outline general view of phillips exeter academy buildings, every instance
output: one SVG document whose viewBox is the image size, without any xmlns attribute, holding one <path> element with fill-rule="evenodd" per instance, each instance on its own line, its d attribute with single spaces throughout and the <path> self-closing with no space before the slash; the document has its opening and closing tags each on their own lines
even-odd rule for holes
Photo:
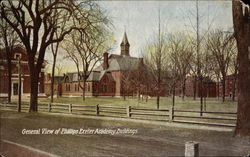
<svg viewBox="0 0 250 157">
<path fill-rule="evenodd" d="M 250 157 L 250 0 L 113 0 L 0 0 L 0 157 L 160 157 L 174 156 L 185 157 L 203 157 L 207 156 L 216 157 Z"/>
</svg>

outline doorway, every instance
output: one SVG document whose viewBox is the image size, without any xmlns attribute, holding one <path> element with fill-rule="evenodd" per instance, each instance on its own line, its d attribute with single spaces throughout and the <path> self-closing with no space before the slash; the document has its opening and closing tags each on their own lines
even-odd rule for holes
<svg viewBox="0 0 250 157">
<path fill-rule="evenodd" d="M 13 83 L 13 95 L 18 95 L 18 83 Z"/>
</svg>

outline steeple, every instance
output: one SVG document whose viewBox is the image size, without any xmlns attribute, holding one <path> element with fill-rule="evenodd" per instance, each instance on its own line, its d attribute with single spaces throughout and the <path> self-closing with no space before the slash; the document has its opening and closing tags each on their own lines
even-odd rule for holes
<svg viewBox="0 0 250 157">
<path fill-rule="evenodd" d="M 121 55 L 131 56 L 129 54 L 129 50 L 130 44 L 129 44 L 126 32 L 125 30 L 124 34 L 123 39 L 120 45 L 121 47 Z"/>
</svg>

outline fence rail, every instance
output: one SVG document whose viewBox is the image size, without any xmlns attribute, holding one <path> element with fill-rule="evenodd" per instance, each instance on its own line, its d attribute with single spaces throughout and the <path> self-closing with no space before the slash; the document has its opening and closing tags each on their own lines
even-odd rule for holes
<svg viewBox="0 0 250 157">
<path fill-rule="evenodd" d="M 219 112 L 205 111 L 200 115 L 196 116 L 202 112 L 198 111 L 169 108 L 171 109 L 160 109 L 144 108 L 140 108 L 128 106 L 107 106 L 96 104 L 98 105 L 85 105 L 73 104 L 51 103 L 46 104 L 44 103 L 39 103 L 38 108 L 38 112 L 50 112 L 70 114 L 85 115 L 105 116 L 114 117 L 121 117 L 126 118 L 146 120 L 161 121 L 184 123 L 198 124 L 218 126 L 235 127 L 237 112 Z M 6 104 L 0 103 L 0 107 L 12 110 L 17 110 L 17 104 Z M 28 111 L 29 107 L 28 103 L 23 103 L 21 107 L 23 111 Z"/>
</svg>

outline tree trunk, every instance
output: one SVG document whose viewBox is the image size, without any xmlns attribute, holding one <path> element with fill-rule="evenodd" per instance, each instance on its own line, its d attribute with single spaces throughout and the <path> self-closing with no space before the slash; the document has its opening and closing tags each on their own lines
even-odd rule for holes
<svg viewBox="0 0 250 157">
<path fill-rule="evenodd" d="M 12 87 L 11 89 L 12 85 L 12 70 L 11 61 L 11 57 L 10 53 L 6 55 L 9 55 L 7 56 L 8 62 L 7 60 L 8 64 L 7 62 L 8 66 L 8 103 L 12 102 L 11 101 L 11 99 Z"/>
<path fill-rule="evenodd" d="M 224 86 L 226 86 L 225 82 L 225 78 L 226 78 L 225 74 L 223 74 L 222 81 L 222 101 L 225 102 L 225 93 L 226 87 Z"/>
<path fill-rule="evenodd" d="M 235 132 L 235 135 L 250 135 L 250 82 L 250 54 L 249 50 L 250 44 L 250 34 L 249 9 L 247 9 L 246 6 L 243 14 L 242 6 L 241 2 L 238 0 L 233 0 L 233 19 L 234 25 L 235 35 L 237 42 L 239 64 L 238 81 L 238 107 L 237 120 Z"/>
<path fill-rule="evenodd" d="M 159 109 L 160 101 L 160 97 L 158 92 L 157 98 L 157 102 L 156 100 L 157 105 L 157 109 Z"/>
<path fill-rule="evenodd" d="M 51 48 L 53 56 L 52 72 L 51 89 L 51 103 L 53 103 L 54 93 L 54 82 L 55 72 L 56 60 L 59 46 L 59 42 L 57 42 L 56 45 L 55 50 L 52 43 L 51 46 Z M 57 87 L 57 96 L 59 91 L 59 90 Z M 56 32 L 56 36 L 58 37 L 58 35 Z"/>
<path fill-rule="evenodd" d="M 193 100 L 196 100 L 196 91 L 197 87 L 196 89 L 197 86 L 196 81 L 197 83 L 196 77 L 195 75 L 193 83 Z"/>
<path fill-rule="evenodd" d="M 56 60 L 54 56 L 52 67 L 52 71 L 51 82 L 51 103 L 53 103 L 53 102 L 54 98 L 53 100 L 54 96 L 54 80 L 55 70 Z"/>
<path fill-rule="evenodd" d="M 30 107 L 29 112 L 37 112 L 38 98 L 38 86 L 39 74 L 40 73 L 36 72 L 35 67 L 34 69 L 30 69 L 30 80 L 31 78 L 30 87 Z"/>
<path fill-rule="evenodd" d="M 21 83 L 21 62 L 19 57 L 18 62 L 18 112 L 21 112 L 21 96 L 22 92 L 21 91 L 22 88 Z"/>
<path fill-rule="evenodd" d="M 86 81 L 84 79 L 83 84 L 83 90 L 82 88 L 83 92 L 82 95 L 83 93 L 82 97 L 82 100 L 85 101 L 85 97 L 86 85 Z"/>
<path fill-rule="evenodd" d="M 217 85 L 217 98 L 219 101 L 220 93 L 220 80 L 218 78 L 217 82 L 216 87 Z"/>
<path fill-rule="evenodd" d="M 232 101 L 235 101 L 236 89 L 237 75 L 238 75 L 237 72 L 239 70 L 236 69 L 234 74 L 233 83 L 232 96 Z"/>
<path fill-rule="evenodd" d="M 172 100 L 172 106 L 174 109 L 175 103 L 175 83 L 173 87 Z"/>
<path fill-rule="evenodd" d="M 184 100 L 186 92 L 186 77 L 183 81 L 182 86 L 182 100 Z"/>
<path fill-rule="evenodd" d="M 204 115 L 203 114 L 203 80 L 201 75 L 200 77 L 200 116 Z"/>
<path fill-rule="evenodd" d="M 45 47 L 41 47 L 40 50 L 39 54 L 40 54 L 36 63 L 35 59 L 35 55 L 33 55 L 37 53 L 33 52 L 29 52 L 28 61 L 29 66 L 30 80 L 30 107 L 29 112 L 37 112 L 38 104 L 38 89 L 39 75 L 41 71 L 42 65 L 44 60 L 44 56 L 46 49 Z"/>
</svg>

